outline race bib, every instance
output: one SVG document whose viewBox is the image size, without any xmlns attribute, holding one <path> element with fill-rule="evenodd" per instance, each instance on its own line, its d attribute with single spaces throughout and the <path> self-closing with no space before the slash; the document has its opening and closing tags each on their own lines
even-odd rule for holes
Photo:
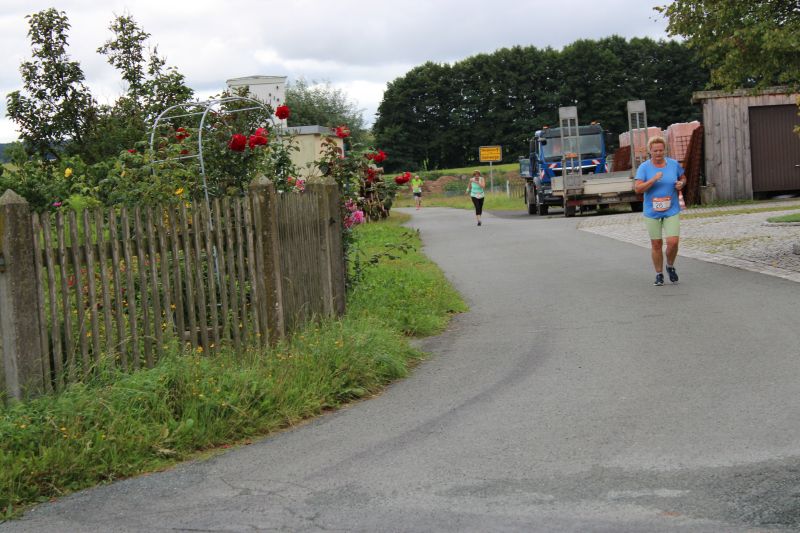
<svg viewBox="0 0 800 533">
<path fill-rule="evenodd" d="M 670 196 L 666 197 L 657 197 L 652 199 L 653 205 L 653 210 L 657 212 L 663 212 L 669 210 L 671 205 L 671 197 Z"/>
</svg>

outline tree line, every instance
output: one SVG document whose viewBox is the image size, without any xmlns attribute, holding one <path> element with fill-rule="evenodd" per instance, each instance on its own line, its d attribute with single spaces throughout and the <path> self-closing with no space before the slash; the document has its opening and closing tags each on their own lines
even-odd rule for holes
<svg viewBox="0 0 800 533">
<path fill-rule="evenodd" d="M 378 116 L 373 128 L 376 143 L 391 154 L 389 168 L 434 169 L 467 166 L 478 162 L 478 146 L 501 145 L 506 163 L 527 153 L 529 140 L 535 131 L 545 125 L 556 125 L 558 107 L 576 105 L 582 124 L 597 120 L 612 134 L 628 130 L 626 100 L 646 99 L 649 124 L 665 127 L 672 123 L 699 119 L 701 113 L 699 107 L 691 103 L 691 92 L 704 89 L 709 80 L 709 72 L 692 49 L 679 42 L 638 38 L 627 40 L 618 35 L 598 40 L 579 40 L 561 50 L 517 46 L 498 50 L 490 54 L 479 54 L 451 64 L 425 63 L 389 83 L 378 109 Z"/>
</svg>

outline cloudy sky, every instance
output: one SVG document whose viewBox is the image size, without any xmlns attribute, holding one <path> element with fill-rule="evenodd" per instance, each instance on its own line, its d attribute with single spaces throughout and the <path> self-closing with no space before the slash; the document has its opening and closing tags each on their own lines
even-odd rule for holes
<svg viewBox="0 0 800 533">
<path fill-rule="evenodd" d="M 69 54 L 80 63 L 93 94 L 100 103 L 111 103 L 124 89 L 119 75 L 95 50 L 112 36 L 107 27 L 115 15 L 129 13 L 151 37 L 150 45 L 158 45 L 159 54 L 182 72 L 200 99 L 221 92 L 227 79 L 252 75 L 283 75 L 291 81 L 303 76 L 307 81 L 329 81 L 333 87 L 342 89 L 363 112 L 367 123 L 371 124 L 387 83 L 425 61 L 452 63 L 478 53 L 487 53 L 513 45 L 560 48 L 580 38 L 600 38 L 609 36 L 666 38 L 664 20 L 652 8 L 669 0 L 415 0 L 395 1 L 373 0 L 255 0 L 232 3 L 204 0 L 109 0 L 102 2 L 95 0 L 2 0 L 0 7 L 0 79 L 0 143 L 16 140 L 15 125 L 6 118 L 6 94 L 22 87 L 18 65 L 31 56 L 26 15 L 51 7 L 66 12 L 71 24 Z"/>
</svg>

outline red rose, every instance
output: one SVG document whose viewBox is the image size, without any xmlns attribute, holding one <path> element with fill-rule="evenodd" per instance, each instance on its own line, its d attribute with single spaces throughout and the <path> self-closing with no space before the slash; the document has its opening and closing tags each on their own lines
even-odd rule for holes
<svg viewBox="0 0 800 533">
<path fill-rule="evenodd" d="M 132 154 L 136 154 L 137 152 L 137 150 L 135 149 L 128 149 L 128 152 Z"/>
<path fill-rule="evenodd" d="M 237 133 L 232 136 L 228 144 L 228 148 L 233 151 L 240 152 L 244 151 L 247 145 L 248 141 L 247 137 L 242 134 Z"/>
<path fill-rule="evenodd" d="M 350 136 L 350 130 L 348 126 L 344 125 L 340 125 L 335 128 L 335 132 L 336 136 L 343 139 Z"/>
<path fill-rule="evenodd" d="M 286 105 L 282 105 L 277 107 L 275 113 L 278 118 L 282 120 L 288 119 L 290 116 L 290 112 L 291 114 L 289 107 Z"/>
<path fill-rule="evenodd" d="M 387 157 L 386 153 L 382 150 L 379 150 L 377 154 L 374 155 L 373 160 L 375 163 L 379 163 L 383 162 L 386 158 Z"/>
<path fill-rule="evenodd" d="M 256 129 L 254 135 L 263 137 L 268 138 L 268 132 L 264 127 Z"/>
<path fill-rule="evenodd" d="M 180 155 L 188 155 L 189 153 L 190 152 L 186 149 L 182 149 L 180 152 Z"/>
<path fill-rule="evenodd" d="M 396 177 L 395 178 L 395 182 L 399 185 L 401 185 L 407 183 L 410 179 L 410 172 L 407 172 L 403 174 Z"/>
<path fill-rule="evenodd" d="M 255 134 L 251 135 L 248 141 L 248 144 L 251 150 L 256 146 L 263 145 L 267 145 L 268 141 L 267 137 Z"/>
<path fill-rule="evenodd" d="M 176 134 L 175 136 L 178 141 L 182 141 L 184 139 L 189 137 L 189 134 L 184 127 L 180 127 L 176 129 Z"/>
</svg>

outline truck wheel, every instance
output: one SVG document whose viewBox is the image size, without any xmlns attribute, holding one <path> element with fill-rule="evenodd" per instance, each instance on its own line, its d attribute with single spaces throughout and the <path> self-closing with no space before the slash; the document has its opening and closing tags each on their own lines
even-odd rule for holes
<svg viewBox="0 0 800 533">
<path fill-rule="evenodd" d="M 576 213 L 576 206 L 566 206 L 564 209 L 564 213 L 565 217 L 574 217 Z"/>
<path fill-rule="evenodd" d="M 539 204 L 538 209 L 540 217 L 541 216 L 546 216 L 548 213 L 549 206 L 543 204 Z"/>
<path fill-rule="evenodd" d="M 643 202 L 639 201 L 635 201 L 637 202 L 631 202 L 630 204 L 632 212 L 642 212 L 643 210 Z"/>
<path fill-rule="evenodd" d="M 536 196 L 530 197 L 528 192 L 528 188 L 526 185 L 524 192 L 524 201 L 527 206 L 527 210 L 529 215 L 533 215 L 537 213 L 537 208 L 535 200 Z"/>
</svg>

